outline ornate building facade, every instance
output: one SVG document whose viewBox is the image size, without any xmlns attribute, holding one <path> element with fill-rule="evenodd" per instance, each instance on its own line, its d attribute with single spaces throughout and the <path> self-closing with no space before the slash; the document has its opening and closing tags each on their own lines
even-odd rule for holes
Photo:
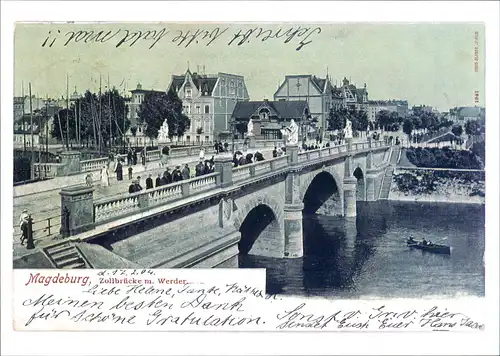
<svg viewBox="0 0 500 356">
<path fill-rule="evenodd" d="M 306 101 L 310 110 L 310 114 L 312 118 L 316 123 L 318 134 L 323 134 L 327 127 L 327 120 L 329 111 L 333 104 L 337 105 L 341 104 L 340 100 L 335 100 L 333 93 L 333 88 L 328 75 L 324 78 L 320 78 L 312 75 L 286 75 L 284 80 L 274 95 L 274 101 Z"/>
<path fill-rule="evenodd" d="M 232 74 L 223 73 L 211 74 L 203 74 L 193 73 L 188 69 L 184 75 L 173 75 L 168 90 L 174 90 L 182 101 L 184 114 L 190 119 L 190 126 L 184 135 L 182 139 L 187 142 L 205 142 L 219 139 L 221 135 L 230 133 L 231 127 L 231 116 L 237 103 L 241 101 L 249 101 L 249 96 L 243 76 Z"/>
<path fill-rule="evenodd" d="M 249 120 L 252 119 L 254 129 L 253 132 L 257 139 L 282 139 L 281 129 L 289 126 L 292 119 L 302 128 L 301 132 L 303 132 L 311 117 L 309 106 L 307 101 L 272 101 L 264 100 L 262 101 L 256 101 L 238 102 L 235 107 L 232 117 L 236 124 L 236 130 L 239 137 L 243 138 L 246 131 Z"/>
</svg>

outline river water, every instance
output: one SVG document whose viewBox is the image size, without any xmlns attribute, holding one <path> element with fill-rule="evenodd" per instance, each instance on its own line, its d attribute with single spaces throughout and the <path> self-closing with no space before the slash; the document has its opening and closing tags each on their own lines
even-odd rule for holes
<svg viewBox="0 0 500 356">
<path fill-rule="evenodd" d="M 485 243 L 484 205 L 379 201 L 367 203 L 358 201 L 357 217 L 349 219 L 315 215 L 304 217 L 304 257 L 297 259 L 275 259 L 247 255 L 239 257 L 239 268 L 267 268 L 267 293 L 323 296 L 345 298 L 376 297 L 396 298 L 400 297 L 413 298 L 437 296 L 460 296 L 465 295 L 484 296 L 484 273 L 483 255 Z M 417 240 L 424 238 L 433 242 L 452 246 L 451 255 L 439 255 L 408 248 L 405 241 L 410 234 Z"/>
</svg>

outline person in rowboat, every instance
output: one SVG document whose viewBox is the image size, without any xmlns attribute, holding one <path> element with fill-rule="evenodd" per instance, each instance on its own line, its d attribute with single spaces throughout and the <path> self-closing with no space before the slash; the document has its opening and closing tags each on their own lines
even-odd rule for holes
<svg viewBox="0 0 500 356">
<path fill-rule="evenodd" d="M 422 245 L 427 246 L 428 244 L 428 243 L 425 238 L 424 238 L 422 242 Z"/>
<path fill-rule="evenodd" d="M 413 238 L 413 236 L 410 236 L 408 240 L 408 243 L 416 243 L 416 242 Z"/>
</svg>

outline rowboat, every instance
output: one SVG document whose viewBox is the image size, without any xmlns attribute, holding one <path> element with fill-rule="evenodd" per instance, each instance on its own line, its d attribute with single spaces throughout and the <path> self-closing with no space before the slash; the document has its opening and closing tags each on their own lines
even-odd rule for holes
<svg viewBox="0 0 500 356">
<path fill-rule="evenodd" d="M 412 248 L 419 249 L 423 251 L 440 254 L 451 254 L 451 250 L 449 246 L 434 244 L 429 244 L 425 245 L 421 242 L 417 242 L 407 241 L 407 246 Z"/>
</svg>

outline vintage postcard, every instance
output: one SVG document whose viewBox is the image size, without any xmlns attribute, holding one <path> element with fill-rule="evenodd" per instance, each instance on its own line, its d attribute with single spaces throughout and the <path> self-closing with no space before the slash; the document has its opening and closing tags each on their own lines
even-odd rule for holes
<svg viewBox="0 0 500 356">
<path fill-rule="evenodd" d="M 487 230 L 488 204 L 497 204 L 490 181 L 499 156 L 486 148 L 498 116 L 498 102 L 486 88 L 487 25 L 471 21 L 393 23 L 321 21 L 103 22 L 16 22 L 13 34 L 13 93 L 1 98 L 14 104 L 3 120 L 13 132 L 12 148 L 2 143 L 2 151 L 13 152 L 12 215 L 3 216 L 2 247 L 12 252 L 12 330 L 19 331 L 213 331 L 335 332 L 367 331 L 396 336 L 416 332 L 446 331 L 479 338 L 499 327 L 489 319 L 491 312 L 487 259 L 499 257 L 489 250 Z"/>
</svg>

